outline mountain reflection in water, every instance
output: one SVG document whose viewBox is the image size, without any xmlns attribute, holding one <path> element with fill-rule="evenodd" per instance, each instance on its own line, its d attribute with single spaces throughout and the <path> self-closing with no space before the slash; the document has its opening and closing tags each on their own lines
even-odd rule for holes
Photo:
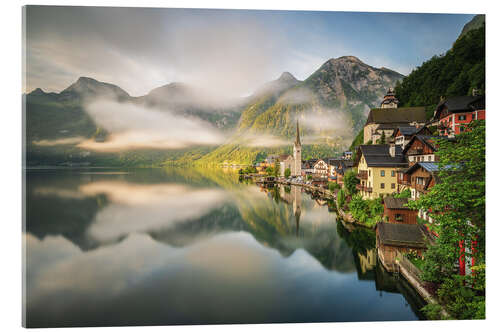
<svg viewBox="0 0 500 333">
<path fill-rule="evenodd" d="M 374 248 L 374 235 L 372 231 L 356 229 L 349 232 L 323 202 L 311 198 L 296 186 L 261 189 L 255 185 L 238 183 L 237 175 L 219 170 L 149 169 L 112 172 L 93 172 L 89 170 L 35 170 L 26 172 L 26 230 L 24 240 L 26 248 L 26 323 L 30 327 L 186 324 L 351 321 L 384 320 L 416 320 L 419 316 L 420 301 L 410 290 L 378 267 Z"/>
</svg>

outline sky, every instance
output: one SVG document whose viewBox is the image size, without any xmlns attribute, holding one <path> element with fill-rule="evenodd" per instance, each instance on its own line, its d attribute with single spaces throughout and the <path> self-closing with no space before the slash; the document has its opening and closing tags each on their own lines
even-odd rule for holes
<svg viewBox="0 0 500 333">
<path fill-rule="evenodd" d="M 59 92 L 83 76 L 118 85 L 133 96 L 141 96 L 158 87 L 173 82 L 185 82 L 204 88 L 215 95 L 230 97 L 249 95 L 264 83 L 279 77 L 282 72 L 288 71 L 301 80 L 305 79 L 329 59 L 347 55 L 354 55 L 370 66 L 390 68 L 406 75 L 426 60 L 449 49 L 473 14 L 416 14 L 394 13 L 327 12 L 190 9 L 84 7 L 27 6 L 24 23 L 26 34 L 25 41 L 26 59 L 24 92 L 28 92 L 39 87 L 48 92 Z"/>
</svg>

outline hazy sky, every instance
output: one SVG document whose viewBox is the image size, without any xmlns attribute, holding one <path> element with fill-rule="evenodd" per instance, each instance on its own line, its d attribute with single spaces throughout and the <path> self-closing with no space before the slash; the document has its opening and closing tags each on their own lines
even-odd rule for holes
<svg viewBox="0 0 500 333">
<path fill-rule="evenodd" d="M 299 79 L 305 79 L 328 59 L 346 55 L 355 55 L 367 64 L 377 67 L 387 67 L 406 74 L 426 60 L 449 49 L 464 25 L 474 15 L 440 14 L 412 14 L 324 12 L 177 9 L 29 6 L 26 11 L 26 92 L 39 86 L 46 91 L 61 91 L 82 75 L 118 85 L 134 96 L 142 95 L 159 86 L 172 82 L 186 82 L 202 86 L 218 94 L 241 95 L 251 93 L 258 85 L 276 78 L 284 71 L 289 71 Z"/>
</svg>

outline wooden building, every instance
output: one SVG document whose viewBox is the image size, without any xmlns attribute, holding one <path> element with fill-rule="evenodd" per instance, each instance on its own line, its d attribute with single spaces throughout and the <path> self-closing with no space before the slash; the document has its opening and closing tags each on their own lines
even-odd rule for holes
<svg viewBox="0 0 500 333">
<path fill-rule="evenodd" d="M 421 226 L 413 224 L 398 224 L 379 222 L 376 227 L 376 244 L 378 256 L 384 268 L 390 272 L 394 271 L 396 266 L 395 260 L 398 253 L 406 253 L 414 249 L 420 256 L 426 248 L 425 236 Z"/>
<path fill-rule="evenodd" d="M 408 203 L 408 198 L 395 198 L 392 196 L 388 196 L 383 199 L 384 211 L 384 216 L 387 217 L 389 223 L 413 224 L 417 224 L 417 211 L 411 209 L 406 206 Z"/>
<path fill-rule="evenodd" d="M 431 135 L 431 132 L 427 126 L 417 127 L 419 126 L 401 126 L 396 129 L 393 135 L 392 141 L 397 145 L 401 146 L 404 149 L 406 145 L 407 145 L 414 135 L 418 134 L 423 135 Z"/>
</svg>

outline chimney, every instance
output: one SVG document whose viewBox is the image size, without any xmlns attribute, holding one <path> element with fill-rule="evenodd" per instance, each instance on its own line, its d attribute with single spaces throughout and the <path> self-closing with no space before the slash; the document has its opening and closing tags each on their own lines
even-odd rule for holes
<svg viewBox="0 0 500 333">
<path fill-rule="evenodd" d="M 395 157 L 395 144 L 390 144 L 389 149 L 389 153 L 391 157 Z"/>
</svg>

